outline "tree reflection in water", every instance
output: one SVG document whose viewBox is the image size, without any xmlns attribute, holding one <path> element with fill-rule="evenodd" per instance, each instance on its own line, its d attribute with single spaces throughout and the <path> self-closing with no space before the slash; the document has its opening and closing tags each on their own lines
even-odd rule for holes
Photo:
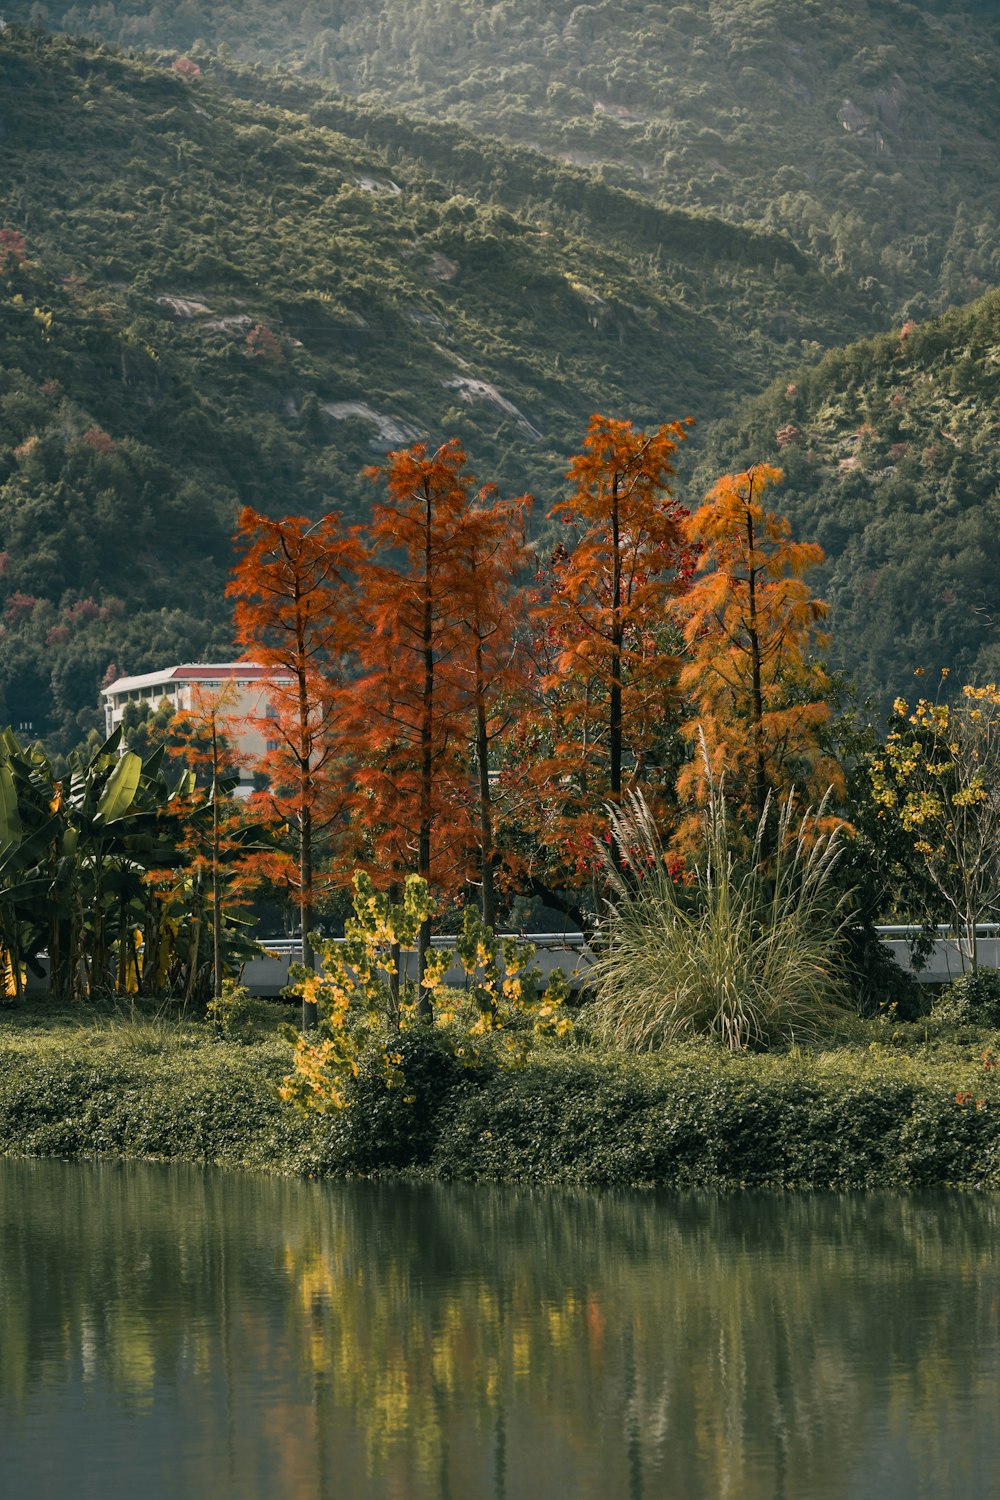
<svg viewBox="0 0 1000 1500">
<path fill-rule="evenodd" d="M 18 1495 L 106 1494 L 115 1473 L 149 1500 L 168 1495 L 430 1497 L 728 1497 L 954 1496 L 990 1492 L 998 1406 L 998 1201 L 967 1196 L 688 1198 L 366 1183 L 321 1185 L 133 1165 L 0 1162 L 0 1493 Z"/>
</svg>

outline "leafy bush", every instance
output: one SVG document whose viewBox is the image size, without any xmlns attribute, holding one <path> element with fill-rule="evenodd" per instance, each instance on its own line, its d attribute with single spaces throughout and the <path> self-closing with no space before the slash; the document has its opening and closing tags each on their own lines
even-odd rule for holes
<svg viewBox="0 0 1000 1500">
<path fill-rule="evenodd" d="M 1000 1091 L 992 1061 L 957 1053 L 939 1059 L 879 1047 L 822 1054 L 752 1057 L 689 1044 L 651 1058 L 553 1056 L 520 1072 L 497 1072 L 477 1089 L 455 1095 L 445 1115 L 429 1168 L 436 1177 L 470 1181 L 492 1180 L 611 1186 L 657 1186 L 683 1190 L 809 1188 L 819 1190 L 908 1188 L 950 1184 L 989 1186 L 1000 1184 Z"/>
<path fill-rule="evenodd" d="M 747 865 L 741 869 L 732 850 L 721 786 L 711 786 L 705 817 L 706 858 L 698 872 L 691 902 L 681 902 L 648 808 L 638 796 L 624 809 L 611 811 L 613 839 L 630 864 L 625 878 L 608 862 L 613 894 L 607 927 L 607 949 L 594 968 L 598 1036 L 609 1042 L 635 1050 L 651 1050 L 686 1036 L 705 1035 L 733 1050 L 762 1048 L 835 1030 L 842 1019 L 842 989 L 837 962 L 841 925 L 830 879 L 839 851 L 838 833 L 822 831 L 823 807 L 794 826 L 795 798 L 788 796 L 778 809 L 774 860 L 764 860 L 770 813 L 765 809 Z"/>
<path fill-rule="evenodd" d="M 206 1010 L 207 1018 L 215 1027 L 218 1034 L 229 1041 L 250 1041 L 255 1037 L 264 1009 L 246 987 L 231 979 L 224 979 L 220 996 L 209 1001 Z"/>
<path fill-rule="evenodd" d="M 467 907 L 455 950 L 437 948 L 427 954 L 419 981 L 406 980 L 399 965 L 405 953 L 415 958 L 421 924 L 432 915 L 436 904 L 427 882 L 417 875 L 406 876 L 401 903 L 376 890 L 369 875 L 359 870 L 354 877 L 354 915 L 346 919 L 343 941 L 313 938 L 323 963 L 322 973 L 293 964 L 288 991 L 316 1005 L 320 1020 L 317 1030 L 296 1037 L 293 1069 L 282 1085 L 282 1098 L 316 1114 L 333 1113 L 355 1104 L 363 1059 L 377 1053 L 386 1088 L 404 1079 L 408 1046 L 402 1043 L 413 1031 L 430 1029 L 432 1019 L 421 1017 L 421 999 L 430 1011 L 442 1044 L 474 1066 L 492 1036 L 501 1038 L 500 1054 L 513 1064 L 523 1062 L 532 1037 L 564 1036 L 573 1026 L 564 1009 L 569 990 L 559 969 L 540 996 L 527 968 L 535 953 L 533 947 L 499 937 L 482 923 L 474 907 Z M 469 998 L 444 988 L 444 978 L 457 956 L 469 985 Z"/>
<path fill-rule="evenodd" d="M 347 1087 L 347 1108 L 338 1114 L 332 1138 L 335 1142 L 334 1160 L 346 1171 L 365 1173 L 394 1170 L 427 1163 L 440 1135 L 440 1117 L 457 1093 L 474 1086 L 471 1067 L 453 1038 L 440 1029 L 422 1025 L 399 1033 L 390 1046 L 373 1039 L 362 1055 L 357 1075 Z"/>
<path fill-rule="evenodd" d="M 946 1184 L 1000 1188 L 1000 1076 L 996 1034 L 981 1033 L 962 1046 L 939 1039 L 922 1046 L 924 1027 L 869 1025 L 864 1044 L 827 1051 L 747 1056 L 704 1043 L 683 1044 L 646 1057 L 568 1049 L 536 1051 L 522 1068 L 499 1067 L 488 1046 L 473 1068 L 444 1029 L 415 1028 L 399 1038 L 399 1078 L 387 1078 L 381 1048 L 366 1050 L 352 1086 L 352 1107 L 328 1116 L 299 1112 L 280 1102 L 277 1085 L 288 1065 L 289 1044 L 273 1039 L 251 1048 L 219 1042 L 207 1026 L 139 1023 L 20 1029 L 9 1012 L 0 1029 L 0 1153 L 169 1159 L 278 1172 L 346 1175 L 404 1170 L 445 1179 L 722 1190 L 736 1188 L 899 1189 Z"/>
<path fill-rule="evenodd" d="M 973 1026 L 1000 1027 L 1000 971 L 988 968 L 978 968 L 958 976 L 935 1000 L 931 1013 L 935 1021 L 960 1027 Z"/>
<path fill-rule="evenodd" d="M 178 1159 L 220 1165 L 282 1171 L 299 1171 L 319 1151 L 309 1122 L 286 1108 L 278 1098 L 278 1085 L 288 1060 L 288 1045 L 273 1039 L 252 1048 L 220 1042 L 209 1027 L 140 1022 L 64 1027 L 48 1032 L 23 1031 L 0 1040 L 0 1151 L 66 1157 L 101 1154 L 132 1158 Z"/>
</svg>

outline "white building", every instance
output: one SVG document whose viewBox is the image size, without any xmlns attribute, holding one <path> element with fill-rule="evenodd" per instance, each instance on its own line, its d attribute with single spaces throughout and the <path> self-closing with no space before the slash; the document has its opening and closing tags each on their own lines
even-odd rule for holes
<svg viewBox="0 0 1000 1500">
<path fill-rule="evenodd" d="M 118 679 L 103 690 L 106 735 L 110 736 L 122 720 L 127 704 L 148 703 L 153 713 L 165 702 L 173 711 L 199 715 L 216 706 L 220 728 L 240 756 L 240 783 L 236 795 L 248 795 L 252 788 L 253 774 L 268 751 L 277 747 L 259 721 L 277 716 L 269 691 L 274 684 L 289 686 L 293 679 L 276 673 L 272 668 L 249 662 L 183 664 L 154 672 Z"/>
</svg>

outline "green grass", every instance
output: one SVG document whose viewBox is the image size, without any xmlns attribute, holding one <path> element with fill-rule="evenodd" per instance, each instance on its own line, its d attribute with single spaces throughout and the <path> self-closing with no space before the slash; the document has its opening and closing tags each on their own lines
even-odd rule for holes
<svg viewBox="0 0 1000 1500">
<path fill-rule="evenodd" d="M 380 1090 L 376 1077 L 361 1077 L 356 1106 L 331 1120 L 303 1117 L 278 1100 L 277 1087 L 290 1062 L 290 1044 L 272 1031 L 243 1046 L 219 1040 L 204 1023 L 106 1015 L 85 1020 L 43 1007 L 0 1011 L 0 1152 L 13 1155 L 166 1159 L 296 1175 L 399 1174 L 453 1180 L 686 1189 L 909 1189 L 933 1186 L 1000 1187 L 1000 1069 L 986 1065 L 1000 1049 L 1000 1032 L 933 1021 L 908 1024 L 858 1022 L 838 1044 L 762 1055 L 732 1054 L 710 1043 L 678 1044 L 643 1058 L 595 1048 L 583 1038 L 570 1047 L 536 1051 L 525 1068 L 446 1069 L 432 1052 L 416 1057 L 407 1092 Z"/>
<path fill-rule="evenodd" d="M 307 1171 L 313 1123 L 288 1111 L 278 1098 L 277 1087 L 288 1066 L 290 1046 L 272 1031 L 250 1046 L 217 1040 L 211 1026 L 159 1016 L 135 1017 L 111 1010 L 90 1017 L 45 1006 L 4 1011 L 0 1020 L 0 1149 L 10 1154 L 177 1159 L 216 1165 L 293 1172 Z"/>
</svg>

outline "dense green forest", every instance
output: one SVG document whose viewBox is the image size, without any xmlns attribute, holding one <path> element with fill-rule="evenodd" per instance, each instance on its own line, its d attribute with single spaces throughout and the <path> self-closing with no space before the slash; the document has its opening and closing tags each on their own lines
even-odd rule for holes
<svg viewBox="0 0 1000 1500">
<path fill-rule="evenodd" d="M 456 0 L 308 0 L 24 5 L 17 0 L 0 37 L 0 715 L 65 751 L 95 724 L 100 678 L 232 649 L 223 589 L 237 504 L 277 513 L 365 512 L 373 492 L 361 469 L 412 438 L 460 437 L 481 479 L 537 495 L 536 518 L 548 511 L 592 409 L 650 424 L 691 413 L 698 420 L 677 487 L 691 501 L 720 470 L 776 458 L 790 475 L 781 500 L 800 534 L 827 547 L 835 658 L 885 699 L 901 689 L 914 666 L 996 675 L 996 333 L 995 298 L 935 322 L 933 312 L 1000 283 L 999 25 L 985 6 L 874 0 L 823 8 L 811 0 L 711 0 L 701 8 Z M 116 45 L 46 36 L 45 25 L 102 37 Z"/>
<path fill-rule="evenodd" d="M 818 364 L 779 381 L 713 434 L 713 452 L 702 456 L 699 479 L 707 483 L 719 468 L 771 459 L 786 470 L 781 502 L 799 534 L 820 541 L 830 559 L 816 586 L 831 603 L 832 659 L 852 672 L 861 688 L 888 700 L 899 693 L 916 696 L 912 673 L 923 668 L 932 694 L 942 667 L 961 681 L 1000 681 L 1000 413 L 996 397 L 1000 375 L 1000 292 L 991 293 L 972 305 L 829 354 Z"/>
<path fill-rule="evenodd" d="M 363 512 L 372 490 L 359 471 L 386 450 L 421 436 L 462 438 L 480 475 L 511 491 L 533 490 L 544 512 L 595 407 L 647 423 L 692 413 L 702 424 L 812 350 L 842 341 L 868 324 L 871 308 L 855 288 L 820 274 L 787 239 L 661 208 L 545 162 L 444 128 L 417 126 L 328 98 L 294 81 L 262 90 L 253 74 L 233 75 L 251 97 L 159 64 L 9 26 L 0 40 L 4 189 L 0 207 L 0 543 L 4 665 L 1 715 L 64 748 L 96 721 L 97 685 L 107 670 L 136 671 L 229 648 L 224 586 L 237 502 L 275 513 Z"/>
<path fill-rule="evenodd" d="M 592 170 L 604 181 L 632 188 L 657 200 L 779 230 L 868 287 L 889 315 L 919 316 L 969 298 L 999 282 L 1000 157 L 995 149 L 1000 108 L 1000 18 L 987 0 L 705 0 L 697 4 L 650 5 L 644 0 L 493 0 L 187 0 L 167 6 L 146 0 L 107 0 L 95 5 L 15 0 L 5 13 L 139 48 L 192 49 L 204 66 L 209 55 L 318 79 L 336 91 L 439 121 L 447 120 Z"/>
</svg>

